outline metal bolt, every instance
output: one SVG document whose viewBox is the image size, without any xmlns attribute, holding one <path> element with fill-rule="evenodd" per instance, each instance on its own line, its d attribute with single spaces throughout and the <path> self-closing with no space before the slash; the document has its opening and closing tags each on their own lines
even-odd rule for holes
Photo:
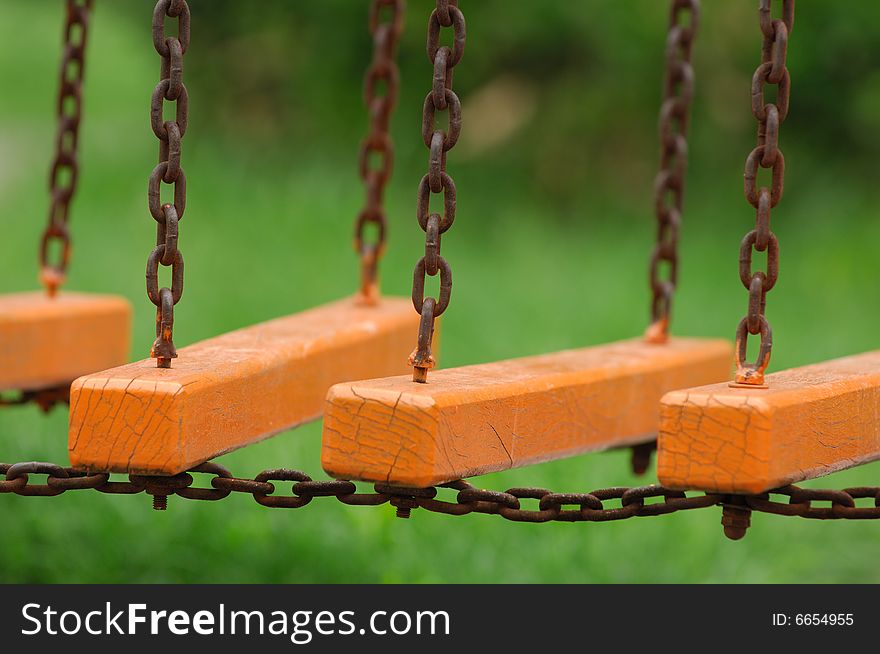
<svg viewBox="0 0 880 654">
<path fill-rule="evenodd" d="M 649 443 L 636 445 L 631 448 L 631 467 L 634 474 L 639 475 L 645 474 L 649 467 L 651 462 L 652 454 L 656 449 L 656 440 Z"/>
<path fill-rule="evenodd" d="M 751 509 L 746 506 L 744 498 L 736 496 L 730 499 L 730 503 L 723 504 L 721 523 L 726 537 L 731 540 L 740 540 L 745 536 L 747 531 L 750 526 Z"/>
<path fill-rule="evenodd" d="M 157 511 L 167 511 L 168 496 L 164 494 L 154 494 L 152 497 L 153 509 Z"/>
<path fill-rule="evenodd" d="M 396 515 L 398 518 L 407 519 L 411 518 L 411 510 L 418 507 L 418 505 L 414 498 L 406 497 L 392 497 L 389 503 L 396 508 Z"/>
<path fill-rule="evenodd" d="M 428 374 L 428 368 L 418 367 L 413 367 L 413 381 L 417 383 L 426 383 Z"/>
</svg>

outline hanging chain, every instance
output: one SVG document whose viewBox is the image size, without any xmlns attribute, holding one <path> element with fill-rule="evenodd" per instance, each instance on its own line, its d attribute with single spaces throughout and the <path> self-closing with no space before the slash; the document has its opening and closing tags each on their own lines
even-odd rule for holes
<svg viewBox="0 0 880 654">
<path fill-rule="evenodd" d="M 672 0 L 665 56 L 666 64 L 664 96 L 659 115 L 659 130 L 661 151 L 660 168 L 654 183 L 654 204 L 658 230 L 656 243 L 650 256 L 651 324 L 645 335 L 650 342 L 662 343 L 667 341 L 672 301 L 677 284 L 678 262 L 678 239 L 682 216 L 685 174 L 687 163 L 688 146 L 686 137 L 693 94 L 694 76 L 691 60 L 693 43 L 697 33 L 699 20 L 699 0 Z M 668 265 L 668 272 L 665 279 L 662 271 L 664 264 Z"/>
<path fill-rule="evenodd" d="M 757 386 L 764 385 L 764 374 L 770 360 L 772 345 L 772 330 L 765 316 L 766 295 L 777 283 L 779 268 L 779 243 L 770 226 L 771 209 L 776 206 L 783 196 L 785 159 L 778 145 L 780 126 L 788 114 L 790 95 L 790 76 L 786 64 L 787 47 L 794 20 L 794 0 L 782 0 L 782 19 L 772 20 L 771 15 L 771 0 L 760 0 L 759 23 L 763 37 L 762 62 L 752 77 L 751 96 L 752 111 L 758 123 L 757 147 L 750 152 L 746 161 L 744 173 L 744 190 L 746 199 L 756 210 L 756 228 L 747 234 L 741 243 L 739 259 L 739 273 L 741 281 L 749 292 L 748 313 L 740 322 L 736 331 L 736 383 Z M 749 335 L 760 335 L 761 342 L 758 357 L 754 363 L 746 362 L 747 342 Z M 753 251 L 767 252 L 767 271 L 752 271 Z M 758 167 L 772 169 L 770 189 L 765 186 L 757 187 Z M 776 102 L 764 103 L 764 87 L 769 84 L 778 86 Z"/>
<path fill-rule="evenodd" d="M 433 66 L 432 90 L 427 94 L 423 107 L 422 132 L 424 142 L 429 151 L 429 170 L 419 183 L 417 203 L 417 220 L 426 235 L 424 256 L 419 259 L 414 271 L 412 299 L 415 310 L 421 315 L 417 347 L 410 356 L 410 363 L 413 367 L 413 381 L 426 383 L 428 371 L 436 365 L 431 349 L 436 319 L 448 308 L 452 289 L 452 271 L 446 260 L 440 255 L 441 237 L 454 223 L 456 208 L 456 190 L 454 182 L 446 170 L 447 153 L 454 147 L 460 135 L 462 121 L 460 100 L 452 88 L 454 70 L 463 56 L 466 40 L 466 26 L 465 19 L 455 0 L 436 0 L 436 7 L 429 18 L 427 34 L 427 55 Z M 425 297 L 426 276 L 435 276 L 440 273 L 440 298 Z M 431 194 L 443 194 L 444 213 L 429 213 Z M 436 112 L 448 110 L 448 131 L 436 127 Z M 452 47 L 440 45 L 441 27 L 452 28 Z"/>
<path fill-rule="evenodd" d="M 60 70 L 59 92 L 56 110 L 57 116 L 57 127 L 55 156 L 50 171 L 50 206 L 47 225 L 42 234 L 39 253 L 40 279 L 50 297 L 55 295 L 65 279 L 71 252 L 71 242 L 68 228 L 69 206 L 76 191 L 79 168 L 77 149 L 80 122 L 82 117 L 82 86 L 85 64 L 85 54 L 92 0 L 67 0 L 64 40 Z M 52 262 L 50 252 L 53 242 L 57 242 L 60 249 L 56 262 Z"/>
<path fill-rule="evenodd" d="M 146 269 L 146 285 L 148 297 L 157 308 L 156 327 L 156 338 L 150 353 L 160 368 L 169 368 L 177 353 L 173 341 L 174 306 L 180 301 L 183 292 L 184 263 L 182 254 L 178 248 L 178 225 L 184 214 L 186 199 L 186 178 L 181 165 L 181 144 L 188 125 L 188 93 L 183 81 L 183 59 L 190 42 L 190 13 L 186 0 L 158 0 L 152 18 L 152 36 L 154 46 L 161 58 L 160 80 L 152 93 L 150 111 L 152 129 L 159 142 L 159 162 L 150 175 L 148 187 L 148 204 L 150 213 L 157 223 L 157 244 L 148 257 Z M 160 264 L 172 269 L 172 288 L 158 287 L 158 268 Z M 178 37 L 166 36 L 164 24 L 166 16 L 178 19 Z M 161 186 L 162 182 L 174 186 L 172 203 L 161 203 Z M 175 120 L 164 120 L 164 101 L 176 102 Z"/>
<path fill-rule="evenodd" d="M 363 301 L 371 305 L 378 300 L 378 263 L 384 253 L 387 223 L 383 203 L 384 191 L 392 173 L 394 153 L 389 131 L 390 118 L 397 103 L 399 84 L 399 72 L 396 60 L 397 45 L 402 32 L 405 6 L 404 0 L 373 0 L 369 16 L 369 28 L 374 44 L 373 57 L 364 78 L 364 101 L 370 116 L 369 134 L 360 146 L 359 173 L 366 189 L 366 201 L 355 222 L 355 250 L 359 254 L 361 265 L 361 277 L 360 294 Z M 375 242 L 369 242 L 365 235 L 369 224 L 375 225 L 377 233 Z M 382 11 L 387 7 L 390 11 L 386 22 L 380 20 Z M 371 167 L 370 159 L 378 159 L 378 168 Z"/>
<path fill-rule="evenodd" d="M 108 473 L 89 474 L 48 463 L 0 464 L 0 492 L 28 496 L 57 496 L 69 490 L 93 489 L 107 494 L 151 494 L 156 509 L 166 509 L 169 495 L 195 500 L 217 501 L 235 492 L 252 495 L 259 504 L 273 508 L 301 508 L 317 497 L 334 497 L 343 504 L 369 506 L 391 503 L 404 518 L 417 508 L 449 515 L 485 513 L 520 522 L 601 522 L 665 514 L 720 505 L 725 533 L 734 540 L 745 535 L 752 511 L 816 519 L 880 519 L 880 486 L 822 490 L 789 486 L 759 495 L 688 494 L 654 485 L 600 489 L 587 493 L 555 493 L 543 488 L 514 488 L 501 492 L 478 489 L 462 479 L 439 487 L 458 492 L 454 501 L 436 500 L 438 488 L 406 488 L 375 484 L 373 493 L 358 493 L 352 481 L 315 481 L 299 470 L 267 469 L 252 479 L 237 478 L 221 465 L 209 462 L 172 477 L 130 475 L 128 481 L 111 481 Z M 778 272 L 778 243 L 769 226 L 770 210 L 783 196 L 784 158 L 778 147 L 779 126 L 787 114 L 790 82 L 785 62 L 787 42 L 793 24 L 794 0 L 783 0 L 783 19 L 770 20 L 770 0 L 760 0 L 760 24 L 764 39 L 762 62 L 752 81 L 753 112 L 759 122 L 758 145 L 747 160 L 744 178 L 746 197 L 757 210 L 757 227 L 744 238 L 740 259 L 740 276 L 750 292 L 749 313 L 737 329 L 737 382 L 761 384 L 770 354 L 770 328 L 764 316 L 765 295 L 774 285 Z M 412 357 L 415 381 L 424 381 L 433 361 L 430 350 L 434 321 L 448 306 L 451 289 L 450 267 L 440 255 L 440 235 L 453 224 L 455 209 L 455 184 L 446 172 L 446 152 L 456 144 L 461 128 L 461 104 L 452 89 L 452 70 L 462 57 L 465 41 L 465 20 L 454 0 L 438 0 L 428 28 L 428 55 L 434 65 L 434 83 L 423 108 L 423 137 L 430 151 L 429 172 L 419 184 L 418 221 L 426 233 L 426 253 L 416 266 L 412 301 L 422 316 L 418 347 Z M 151 124 L 160 144 L 159 164 L 149 178 L 149 209 L 158 224 L 157 244 L 147 264 L 147 293 L 157 308 L 157 339 L 151 354 L 165 368 L 176 355 L 172 341 L 173 309 L 183 291 L 183 259 L 177 247 L 177 228 L 185 207 L 185 177 L 180 165 L 180 144 L 187 127 L 187 92 L 182 80 L 183 55 L 189 44 L 189 8 L 184 0 L 159 0 L 153 15 L 153 42 L 162 59 L 161 78 L 151 100 Z M 656 333 L 665 335 L 675 283 L 677 241 L 687 147 L 685 138 L 693 81 L 690 56 L 698 19 L 698 0 L 674 0 L 667 49 L 666 97 L 660 112 L 661 170 L 657 178 L 658 242 L 651 259 L 652 315 Z M 380 200 L 391 169 L 392 151 L 386 128 L 396 98 L 397 72 L 393 56 L 400 29 L 400 0 L 374 0 L 370 23 L 377 49 L 366 80 L 366 96 L 371 115 L 371 131 L 361 151 L 361 176 L 367 187 L 367 206 L 358 218 L 356 232 L 362 260 L 373 254 L 361 289 L 376 285 L 375 265 L 384 243 L 384 216 Z M 44 283 L 51 295 L 62 281 L 69 256 L 68 205 L 76 187 L 76 152 L 86 31 L 91 0 L 69 0 L 60 99 L 57 155 L 52 168 L 52 209 L 40 252 Z M 763 336 L 758 364 L 744 363 L 746 332 Z M 441 299 L 423 298 L 425 275 L 441 274 Z M 50 239 L 59 239 L 63 247 L 61 263 L 51 267 L 47 262 L 47 246 Z M 752 249 L 768 252 L 768 272 L 751 272 Z M 428 214 L 429 194 L 444 192 L 445 215 Z M 773 169 L 771 189 L 756 189 L 757 166 Z M 363 225 L 374 221 L 380 228 L 378 243 L 364 246 Z M 172 289 L 157 287 L 158 264 L 172 267 Z M 436 110 L 450 110 L 449 132 L 435 129 L 434 118 Z M 454 27 L 454 48 L 439 47 L 440 27 Z M 179 37 L 164 36 L 164 16 L 179 18 Z M 763 104 L 763 84 L 779 84 L 777 103 Z M 160 183 L 174 184 L 174 204 L 160 204 Z M 176 120 L 163 122 L 163 100 L 177 101 Z M 389 24 L 377 24 L 381 7 L 392 6 L 395 14 Z M 210 488 L 194 487 L 193 473 L 211 475 Z M 367 159 L 376 152 L 383 160 L 380 170 L 369 170 Z M 661 282 L 658 267 L 661 260 L 671 264 L 669 278 Z M 276 494 L 275 482 L 292 483 L 290 495 Z M 71 171 L 68 186 L 61 186 L 57 178 L 64 167 Z M 374 94 L 376 81 L 385 80 L 387 93 L 380 97 Z M 523 509 L 521 500 L 538 501 L 538 510 Z M 679 16 L 691 12 L 690 28 L 678 23 Z M 31 483 L 30 475 L 46 475 L 46 484 Z M 773 501 L 770 495 L 785 495 L 787 502 Z M 856 500 L 870 500 L 873 506 L 858 506 Z M 812 502 L 827 502 L 831 506 L 817 507 Z"/>
</svg>

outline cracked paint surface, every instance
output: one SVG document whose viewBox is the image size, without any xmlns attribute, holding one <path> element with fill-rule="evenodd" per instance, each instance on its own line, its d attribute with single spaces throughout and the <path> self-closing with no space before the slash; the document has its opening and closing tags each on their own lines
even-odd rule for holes
<svg viewBox="0 0 880 654">
<path fill-rule="evenodd" d="M 575 455 L 584 452 L 644 442 L 653 439 L 657 431 L 660 397 L 669 390 L 728 378 L 732 359 L 732 346 L 728 341 L 704 339 L 672 339 L 667 345 L 652 345 L 638 339 L 527 358 L 431 372 L 428 384 L 414 384 L 409 375 L 333 386 L 328 396 L 324 423 L 322 465 L 332 477 L 427 487 L 457 479 Z"/>
<path fill-rule="evenodd" d="M 71 464 L 80 469 L 145 474 L 175 474 L 232 450 L 269 437 L 320 417 L 328 387 L 342 381 L 404 372 L 419 318 L 407 298 L 384 298 L 378 306 L 368 308 L 348 299 L 236 331 L 181 349 L 170 369 L 159 369 L 152 358 L 80 378 L 72 385 L 68 446 Z"/>
<path fill-rule="evenodd" d="M 759 493 L 792 483 L 821 476 L 862 463 L 880 458 L 880 352 L 872 352 L 775 373 L 767 377 L 768 389 L 734 388 L 725 383 L 669 393 L 662 400 L 657 474 L 662 484 L 675 488 L 740 493 Z"/>
</svg>

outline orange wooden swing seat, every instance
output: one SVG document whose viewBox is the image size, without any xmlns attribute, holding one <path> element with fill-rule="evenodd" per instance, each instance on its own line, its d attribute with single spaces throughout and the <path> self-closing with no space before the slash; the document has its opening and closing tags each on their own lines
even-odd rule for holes
<svg viewBox="0 0 880 654">
<path fill-rule="evenodd" d="M 670 392 L 662 401 L 660 434 L 658 442 L 658 476 L 663 485 L 678 489 L 694 489 L 732 493 L 761 493 L 793 483 L 825 475 L 880 458 L 880 350 L 770 374 L 766 377 L 767 388 L 752 388 L 724 383 Z"/>
<path fill-rule="evenodd" d="M 354 297 L 219 336 L 181 349 L 172 368 L 157 368 L 154 359 L 148 359 L 79 378 L 72 386 L 68 444 L 71 464 L 78 469 L 172 476 L 207 460 L 320 417 L 327 389 L 334 383 L 371 376 L 404 372 L 410 344 L 408 339 L 419 322 L 409 299 L 383 298 L 374 306 L 366 306 Z"/>
<path fill-rule="evenodd" d="M 677 231 L 680 224 L 686 147 L 685 133 L 693 81 L 690 56 L 698 9 L 694 3 L 672 4 L 667 50 L 666 96 L 661 111 L 662 166 L 655 185 L 655 209 L 658 221 L 658 240 L 651 258 L 652 324 L 649 337 L 552 354 L 437 371 L 423 385 L 403 376 L 336 385 L 328 396 L 323 435 L 322 466 L 331 476 L 405 486 L 422 487 L 597 450 L 647 443 L 655 439 L 659 420 L 659 400 L 667 391 L 692 384 L 693 380 L 719 381 L 728 377 L 733 345 L 720 339 L 666 339 L 671 297 L 677 274 Z M 423 126 L 426 146 L 447 136 L 433 127 L 433 95 L 428 96 Z M 426 234 L 426 258 L 440 243 L 419 219 Z M 415 381 L 424 381 L 428 370 L 414 357 Z M 429 55 L 433 60 L 435 33 L 440 28 L 432 22 L 428 42 Z M 661 279 L 660 267 L 669 263 L 669 279 Z M 690 13 L 690 28 L 680 20 Z M 464 32 L 452 22 L 457 37 Z M 417 283 L 424 269 L 416 267 Z"/>
<path fill-rule="evenodd" d="M 176 71 L 173 62 L 189 44 L 189 9 L 185 2 L 177 8 L 160 0 L 153 13 L 153 44 L 163 61 L 162 77 L 151 102 L 153 130 L 161 142 L 160 157 L 166 157 L 150 176 L 150 211 L 160 226 L 159 244 L 148 261 L 148 294 L 159 311 L 157 338 L 150 358 L 82 377 L 72 385 L 68 442 L 71 465 L 80 470 L 172 476 L 220 455 L 320 417 L 326 392 L 333 384 L 354 379 L 405 372 L 411 346 L 409 338 L 420 322 L 409 298 L 379 298 L 377 266 L 385 245 L 385 223 L 382 194 L 391 172 L 391 142 L 386 131 L 396 95 L 396 66 L 392 55 L 402 22 L 402 3 L 396 3 L 388 24 L 378 22 L 378 11 L 385 3 L 375 3 L 371 12 L 370 29 L 376 33 L 374 64 L 391 76 L 386 98 L 379 108 L 370 100 L 371 133 L 361 147 L 361 176 L 367 187 L 367 205 L 357 218 L 355 239 L 362 266 L 361 293 L 354 297 L 222 335 L 175 351 L 173 344 L 173 306 L 179 299 L 183 281 L 182 256 L 164 257 L 170 246 L 177 250 L 178 222 L 183 212 L 186 187 L 165 177 L 173 167 L 179 174 L 179 148 L 169 147 L 175 126 L 181 138 L 186 124 L 186 95 L 168 96 Z M 156 278 L 159 261 L 172 267 L 172 288 L 159 290 Z M 163 101 L 178 101 L 176 120 L 163 126 L 159 121 Z M 159 182 L 174 183 L 174 205 L 159 205 Z M 178 20 L 179 38 L 164 36 L 164 22 L 169 15 Z M 368 243 L 363 233 L 369 224 L 379 228 L 375 242 Z M 375 152 L 382 154 L 380 170 L 371 170 L 367 163 Z M 368 98 L 375 91 L 369 83 L 376 70 L 368 70 Z"/>
<path fill-rule="evenodd" d="M 80 375 L 124 363 L 128 358 L 131 308 L 127 300 L 116 296 L 62 292 L 50 298 L 44 291 L 0 295 L 0 391 L 31 391 L 66 386 Z"/>
<path fill-rule="evenodd" d="M 698 16 L 697 0 L 674 0 L 667 44 L 666 98 L 660 115 L 663 158 L 654 191 L 660 235 L 651 257 L 652 324 L 645 337 L 542 355 L 434 371 L 431 351 L 435 322 L 450 304 L 451 267 L 440 257 L 440 237 L 454 222 L 455 189 L 445 161 L 460 131 L 460 102 L 443 75 L 451 73 L 464 49 L 464 18 L 456 3 L 439 3 L 428 25 L 428 58 L 434 57 L 434 85 L 424 104 L 423 132 L 430 151 L 429 172 L 420 183 L 419 221 L 426 234 L 425 255 L 417 264 L 412 298 L 379 298 L 375 266 L 385 245 L 381 196 L 391 170 L 387 123 L 397 88 L 383 105 L 368 101 L 377 70 L 397 84 L 391 56 L 399 36 L 402 2 L 373 0 L 374 66 L 367 73 L 368 102 L 375 125 L 361 148 L 368 207 L 358 216 L 356 238 L 363 265 L 361 294 L 174 350 L 173 308 L 182 294 L 182 256 L 176 251 L 178 219 L 184 215 L 175 180 L 175 205 L 163 205 L 157 246 L 148 259 L 147 294 L 159 310 L 153 358 L 118 366 L 126 358 L 132 309 L 124 298 L 55 292 L 66 267 L 67 252 L 48 291 L 0 296 L 0 391 L 60 388 L 71 382 L 68 449 L 74 471 L 174 476 L 208 460 L 323 416 L 322 466 L 331 477 L 404 487 L 394 490 L 375 488 L 379 500 L 415 498 L 417 489 L 595 451 L 658 442 L 658 477 L 664 488 L 605 489 L 627 507 L 628 495 L 643 503 L 646 498 L 664 496 L 666 512 L 724 502 L 723 523 L 730 538 L 740 538 L 748 524 L 749 500 L 782 487 L 880 459 L 880 350 L 765 375 L 771 357 L 772 333 L 765 315 L 766 293 L 777 283 L 779 243 L 770 228 L 770 212 L 782 195 L 784 159 L 778 150 L 778 129 L 788 109 L 788 70 L 784 67 L 795 2 L 784 2 L 782 19 L 771 21 L 769 0 L 762 0 L 759 16 L 766 43 L 752 85 L 753 110 L 760 123 L 757 146 L 747 158 L 745 196 L 757 211 L 756 226 L 740 244 L 740 277 L 749 291 L 749 312 L 737 328 L 736 354 L 726 339 L 668 337 L 669 312 L 677 278 L 677 242 L 692 78 L 689 56 Z M 189 7 L 159 0 L 153 15 L 153 41 L 164 61 L 158 91 L 168 90 L 183 67 L 172 67 L 189 42 Z M 170 147 L 175 132 L 178 146 L 187 120 L 166 122 L 164 136 L 154 127 L 166 157 L 150 176 L 163 180 L 174 156 L 179 170 L 179 148 Z M 8 484 L 32 471 L 60 480 L 49 463 L 5 466 Z M 545 495 L 511 489 L 505 495 L 542 499 L 541 510 L 504 517 L 545 521 Z M 449 134 L 433 127 L 436 95 L 450 111 Z M 440 10 L 454 31 L 454 48 L 439 48 Z M 775 78 L 783 108 L 763 104 L 763 84 Z M 156 287 L 157 260 L 172 268 L 172 289 Z M 440 299 L 424 298 L 424 277 L 440 274 Z M 181 39 L 165 37 L 160 27 L 177 10 Z M 745 362 L 748 334 L 762 336 L 756 363 Z M 444 216 L 428 213 L 428 193 L 444 193 Z M 755 187 L 758 166 L 773 168 L 772 189 Z M 752 250 L 767 251 L 767 271 L 752 272 Z M 674 490 L 730 494 L 725 499 L 677 497 Z M 366 244 L 362 232 L 371 221 L 380 227 L 379 242 Z M 384 154 L 382 171 L 368 171 L 370 152 Z M 268 471 L 256 479 L 301 479 L 301 476 Z M 67 239 L 65 228 L 50 222 L 46 235 Z M 555 507 L 581 502 L 583 495 L 557 497 Z M 393 6 L 392 22 L 377 23 L 382 6 Z M 71 21 L 84 23 L 88 14 L 68 12 L 68 40 Z M 870 496 L 863 488 L 844 492 L 849 500 Z M 723 382 L 736 359 L 736 382 Z M 410 354 L 410 336 L 418 329 L 418 347 Z M 679 14 L 691 13 L 690 28 L 679 23 Z M 668 279 L 659 274 L 659 263 L 670 264 Z M 409 515 L 405 504 L 396 505 L 401 516 Z M 568 519 L 557 510 L 548 519 Z"/>
<path fill-rule="evenodd" d="M 0 294 L 0 391 L 17 391 L 26 399 L 30 396 L 46 410 L 56 402 L 66 398 L 69 385 L 78 376 L 125 362 L 128 358 L 131 308 L 127 300 L 117 296 L 63 292 L 58 291 L 64 282 L 71 255 L 71 238 L 68 226 L 71 202 L 76 192 L 79 167 L 77 147 L 82 104 L 82 82 L 91 3 L 67 3 L 65 25 L 65 44 L 62 50 L 58 99 L 56 107 L 58 121 L 54 156 L 50 170 L 48 223 L 43 232 L 39 248 L 40 277 L 46 291 Z"/>
<path fill-rule="evenodd" d="M 695 380 L 716 381 L 728 377 L 733 346 L 726 340 L 674 338 L 662 345 L 636 339 L 581 349 L 433 372 L 427 384 L 414 384 L 410 375 L 335 385 L 328 396 L 324 422 L 322 464 L 330 476 L 418 487 L 437 485 L 457 479 L 576 455 L 581 453 L 648 442 L 656 438 L 660 398 L 669 390 L 690 385 Z"/>
<path fill-rule="evenodd" d="M 794 2 L 783 2 L 782 19 L 771 21 L 769 2 L 762 4 L 759 16 L 765 46 L 761 64 L 754 73 L 752 85 L 752 111 L 758 123 L 758 142 L 745 161 L 744 184 L 745 198 L 756 210 L 755 229 L 747 233 L 740 246 L 740 279 L 749 292 L 748 312 L 737 327 L 737 383 L 713 385 L 674 391 L 663 398 L 658 446 L 658 477 L 664 485 L 677 489 L 690 489 L 739 494 L 758 494 L 880 458 L 880 352 L 870 352 L 763 376 L 771 358 L 772 332 L 765 315 L 767 293 L 776 285 L 779 271 L 779 242 L 771 228 L 770 211 L 782 197 L 784 182 L 784 158 L 778 146 L 780 126 L 789 108 L 790 78 L 784 61 L 794 20 Z M 760 349 L 755 363 L 745 362 L 748 334 L 760 335 Z M 773 169 L 770 187 L 756 188 L 758 166 Z M 767 271 L 752 271 L 753 251 L 767 251 Z M 764 104 L 764 85 L 778 84 L 777 104 Z"/>
</svg>

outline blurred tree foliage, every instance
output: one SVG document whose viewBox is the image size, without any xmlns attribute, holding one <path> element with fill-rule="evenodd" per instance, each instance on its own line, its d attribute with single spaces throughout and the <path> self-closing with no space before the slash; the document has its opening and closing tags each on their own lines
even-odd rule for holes
<svg viewBox="0 0 880 654">
<path fill-rule="evenodd" d="M 465 130 L 451 166 L 489 193 L 517 193 L 527 187 L 530 201 L 547 207 L 564 221 L 588 200 L 619 212 L 621 207 L 643 213 L 656 160 L 656 117 L 659 101 L 668 3 L 661 0 L 545 0 L 541 2 L 463 1 L 469 36 L 465 58 L 457 73 L 456 87 L 464 103 Z M 186 60 L 201 130 L 235 141 L 236 147 L 278 157 L 279 166 L 291 158 L 332 157 L 354 161 L 356 144 L 367 127 L 360 86 L 371 48 L 366 27 L 368 0 L 263 0 L 249 3 L 231 0 L 191 0 L 196 44 Z M 790 179 L 815 175 L 824 180 L 871 165 L 880 146 L 880 74 L 875 63 L 880 55 L 880 4 L 872 2 L 834 3 L 821 0 L 800 0 L 788 58 L 793 80 L 793 109 L 783 129 L 782 145 L 791 162 Z M 749 83 L 759 58 L 760 40 L 754 0 L 704 0 L 701 30 L 695 53 L 697 88 L 691 141 L 693 177 L 699 187 L 712 176 L 725 176 L 731 186 L 753 141 L 754 122 L 749 110 Z M 398 146 L 398 170 L 420 171 L 426 158 L 419 137 L 420 107 L 432 75 L 424 51 L 424 32 L 432 1 L 410 0 L 400 52 L 402 92 L 393 130 Z M 137 21 L 147 20 L 128 1 L 113 6 Z"/>
</svg>

